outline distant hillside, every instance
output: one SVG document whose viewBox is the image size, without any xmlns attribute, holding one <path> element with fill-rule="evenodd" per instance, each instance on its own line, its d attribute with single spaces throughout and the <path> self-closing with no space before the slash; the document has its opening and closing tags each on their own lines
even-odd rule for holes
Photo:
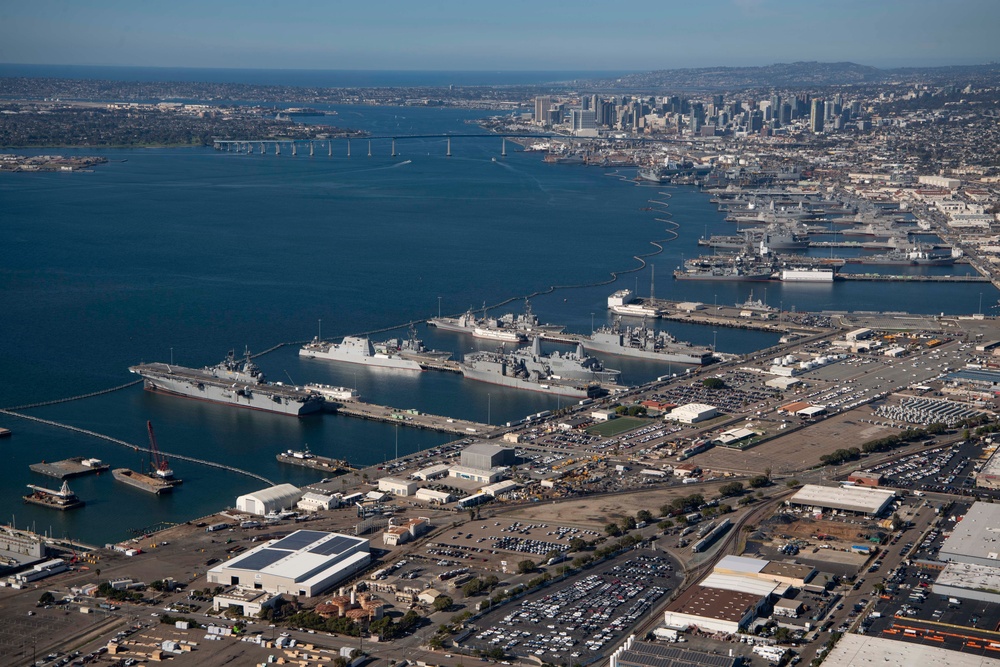
<svg viewBox="0 0 1000 667">
<path fill-rule="evenodd" d="M 859 85 L 895 82 L 924 81 L 931 83 L 954 82 L 961 80 L 1000 80 L 1000 65 L 995 64 L 957 67 L 911 68 L 886 70 L 850 62 L 827 63 L 815 62 L 796 62 L 754 67 L 718 67 L 660 70 L 626 75 L 613 79 L 594 80 L 587 83 L 596 90 L 630 90 L 634 91 L 683 90 L 735 90 L 755 88 L 813 88 L 841 85 Z"/>
</svg>

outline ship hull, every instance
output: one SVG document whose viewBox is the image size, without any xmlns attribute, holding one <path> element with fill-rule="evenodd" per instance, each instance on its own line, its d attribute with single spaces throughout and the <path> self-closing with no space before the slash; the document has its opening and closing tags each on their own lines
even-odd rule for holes
<svg viewBox="0 0 1000 667">
<path fill-rule="evenodd" d="M 535 382 L 491 372 L 478 371 L 463 365 L 462 372 L 464 377 L 473 380 L 518 389 L 576 398 L 584 398 L 593 397 L 600 392 L 596 387 L 581 387 L 556 383 L 550 380 L 543 383 Z"/>
<path fill-rule="evenodd" d="M 45 500 L 31 495 L 27 495 L 23 497 L 24 503 L 32 504 L 61 511 L 65 511 L 79 508 L 85 506 L 85 501 L 77 499 L 69 502 L 63 503 Z"/>
<path fill-rule="evenodd" d="M 697 354 L 685 351 L 681 349 L 673 350 L 665 347 L 661 352 L 584 340 L 582 343 L 588 352 L 598 352 L 620 356 L 673 363 L 692 365 L 705 365 L 711 362 L 712 356 L 710 351 L 703 354 Z"/>
<path fill-rule="evenodd" d="M 300 416 L 320 411 L 324 402 L 318 397 L 304 402 L 268 393 L 266 389 L 254 387 L 242 394 L 231 386 L 221 386 L 179 378 L 143 374 L 146 391 L 222 404 L 238 407 L 295 416 Z"/>
<path fill-rule="evenodd" d="M 348 356 L 303 348 L 299 352 L 299 356 L 327 361 L 339 362 L 379 368 L 388 368 L 401 370 L 422 371 L 420 364 L 412 359 L 406 359 L 399 357 L 391 357 L 377 354 L 372 356 Z"/>
<path fill-rule="evenodd" d="M 674 278 L 678 280 L 726 281 L 732 281 L 745 282 L 750 281 L 755 282 L 772 280 L 771 274 L 734 274 L 722 273 L 678 271 L 674 273 Z"/>
<path fill-rule="evenodd" d="M 174 484 L 166 483 L 127 469 L 116 469 L 112 471 L 113 478 L 118 481 L 145 492 L 157 495 L 172 492 Z"/>
</svg>

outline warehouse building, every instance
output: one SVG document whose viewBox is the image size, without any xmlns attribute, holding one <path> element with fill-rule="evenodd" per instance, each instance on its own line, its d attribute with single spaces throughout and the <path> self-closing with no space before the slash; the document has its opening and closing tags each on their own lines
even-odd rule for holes
<svg viewBox="0 0 1000 667">
<path fill-rule="evenodd" d="M 416 491 L 415 495 L 415 499 L 427 502 L 431 504 L 439 504 L 443 505 L 451 502 L 455 499 L 451 494 L 443 491 L 439 491 L 431 489 L 421 488 Z"/>
<path fill-rule="evenodd" d="M 281 484 L 237 497 L 236 507 L 239 511 L 261 516 L 294 508 L 303 495 L 299 488 L 289 484 Z"/>
<path fill-rule="evenodd" d="M 279 596 L 262 590 L 256 590 L 241 588 L 235 588 L 213 597 L 213 610 L 217 612 L 226 609 L 235 607 L 242 616 L 255 617 L 264 609 L 268 607 L 273 607 Z"/>
<path fill-rule="evenodd" d="M 941 595 L 985 602 L 993 604 L 1000 604 L 1000 568 L 996 567 L 966 563 L 952 562 L 946 565 L 932 585 L 932 592 Z"/>
<path fill-rule="evenodd" d="M 383 533 L 383 544 L 387 546 L 396 546 L 408 542 L 429 530 L 431 526 L 430 519 L 426 517 L 419 517 L 409 519 L 401 525 L 389 525 Z"/>
<path fill-rule="evenodd" d="M 976 502 L 970 508 L 962 520 L 955 523 L 951 534 L 942 544 L 937 558 L 942 561 L 953 561 L 993 567 L 1000 566 L 1000 541 L 998 541 L 998 528 L 1000 528 L 1000 504 Z"/>
<path fill-rule="evenodd" d="M 423 481 L 431 480 L 447 476 L 449 467 L 447 464 L 437 464 L 419 470 L 413 474 L 413 477 Z"/>
<path fill-rule="evenodd" d="M 334 533 L 308 530 L 298 530 L 283 538 L 271 541 L 212 568 L 208 571 L 207 580 L 209 584 L 228 586 L 232 585 L 279 594 L 313 597 L 322 594 L 370 563 L 369 543 L 366 539 Z"/>
<path fill-rule="evenodd" d="M 711 633 L 716 632 L 735 634 L 749 626 L 769 598 L 753 593 L 696 585 L 690 587 L 676 599 L 668 605 L 664 613 L 664 622 L 667 627 L 683 630 L 692 627 Z"/>
<path fill-rule="evenodd" d="M 506 468 L 484 469 L 461 465 L 449 467 L 449 477 L 473 481 L 482 484 L 491 484 L 498 481 L 502 478 Z"/>
<path fill-rule="evenodd" d="M 609 667 L 735 667 L 742 662 L 739 657 L 729 657 L 713 654 L 704 653 L 674 646 L 636 641 L 630 638 L 611 656 Z"/>
<path fill-rule="evenodd" d="M 992 454 L 987 462 L 975 476 L 976 486 L 980 488 L 995 489 L 1000 489 L 1000 448 Z"/>
<path fill-rule="evenodd" d="M 494 497 L 510 492 L 518 488 L 519 486 L 516 482 L 509 480 L 505 480 L 486 486 L 481 489 L 482 492 Z"/>
<path fill-rule="evenodd" d="M 789 505 L 824 511 L 834 511 L 864 515 L 868 517 L 875 517 L 885 513 L 895 497 L 895 492 L 891 490 L 850 486 L 840 486 L 832 487 L 816 485 L 805 485 L 787 501 Z"/>
<path fill-rule="evenodd" d="M 515 461 L 515 449 L 483 443 L 475 443 L 462 450 L 460 457 L 460 466 L 488 471 L 493 468 L 513 465 Z"/>
<path fill-rule="evenodd" d="M 414 495 L 418 488 L 417 482 L 391 477 L 385 477 L 378 480 L 378 487 L 379 491 L 402 497 L 406 497 Z"/>
<path fill-rule="evenodd" d="M 691 424 L 713 418 L 718 415 L 718 411 L 716 407 L 705 404 L 691 403 L 676 408 L 666 415 L 666 419 L 682 423 Z"/>
<path fill-rule="evenodd" d="M 815 576 L 817 571 L 812 566 L 740 556 L 726 555 L 713 567 L 713 573 L 718 574 L 735 575 L 768 581 L 774 583 L 801 589 Z"/>
<path fill-rule="evenodd" d="M 339 507 L 339 498 L 334 495 L 330 495 L 311 492 L 305 492 L 297 503 L 296 507 L 301 510 L 310 512 L 314 512 L 322 510 L 329 510 L 333 508 Z"/>
<path fill-rule="evenodd" d="M 909 667 L 924 665 L 946 665 L 950 667 L 1000 667 L 1000 660 L 975 654 L 931 646 L 926 642 L 908 642 L 867 635 L 846 633 L 838 641 L 823 661 L 824 667 Z"/>
</svg>

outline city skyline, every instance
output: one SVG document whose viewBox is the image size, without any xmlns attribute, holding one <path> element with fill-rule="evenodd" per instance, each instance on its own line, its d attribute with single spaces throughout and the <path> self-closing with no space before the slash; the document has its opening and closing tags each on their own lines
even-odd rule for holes
<svg viewBox="0 0 1000 667">
<path fill-rule="evenodd" d="M 365 6 L 320 3 L 280 8 L 270 3 L 221 1 L 207 4 L 184 0 L 166 5 L 128 3 L 112 0 L 80 4 L 55 0 L 0 7 L 0 63 L 178 67 L 345 70 L 550 70 L 635 71 L 696 67 L 749 66 L 798 61 L 853 62 L 882 68 L 979 64 L 997 60 L 1000 52 L 991 32 L 1000 21 L 1000 4 L 979 0 L 960 0 L 942 11 L 939 4 L 924 0 L 867 3 L 851 0 L 831 6 L 776 0 L 733 0 L 717 5 L 642 2 L 630 5 L 630 11 L 604 11 L 587 5 L 569 10 L 516 0 L 498 7 L 472 6 L 448 0 L 429 7 L 391 0 L 380 4 L 378 14 Z"/>
</svg>

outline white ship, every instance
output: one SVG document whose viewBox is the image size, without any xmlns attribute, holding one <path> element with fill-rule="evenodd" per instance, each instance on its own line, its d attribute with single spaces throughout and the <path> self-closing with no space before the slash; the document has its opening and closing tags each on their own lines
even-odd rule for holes
<svg viewBox="0 0 1000 667">
<path fill-rule="evenodd" d="M 406 359 L 390 352 L 380 352 L 376 351 L 370 340 L 365 337 L 346 336 L 340 344 L 325 342 L 316 337 L 309 343 L 300 348 L 299 355 L 303 357 L 357 364 L 374 367 L 419 371 L 423 370 L 419 363 L 411 359 Z"/>
<path fill-rule="evenodd" d="M 609 296 L 607 301 L 609 310 L 618 315 L 647 318 L 661 318 L 664 311 L 654 306 L 639 302 L 630 289 L 623 289 L 615 292 Z"/>
<path fill-rule="evenodd" d="M 503 342 L 522 343 L 528 339 L 546 333 L 559 333 L 565 328 L 559 325 L 541 324 L 536 315 L 532 312 L 530 303 L 526 298 L 524 314 L 518 315 L 508 313 L 496 318 L 487 316 L 485 304 L 482 313 L 482 317 L 478 318 L 471 310 L 456 318 L 440 317 L 428 320 L 428 325 L 447 331 L 469 333 L 478 338 Z"/>
<path fill-rule="evenodd" d="M 235 358 L 234 352 L 230 351 L 226 359 L 216 366 L 195 369 L 163 363 L 142 364 L 130 367 L 130 371 L 143 377 L 145 389 L 152 392 L 164 393 L 270 412 L 299 416 L 321 410 L 323 403 L 321 396 L 305 389 L 280 383 L 267 383 L 261 370 L 252 362 L 248 350 L 242 363 Z"/>
</svg>

